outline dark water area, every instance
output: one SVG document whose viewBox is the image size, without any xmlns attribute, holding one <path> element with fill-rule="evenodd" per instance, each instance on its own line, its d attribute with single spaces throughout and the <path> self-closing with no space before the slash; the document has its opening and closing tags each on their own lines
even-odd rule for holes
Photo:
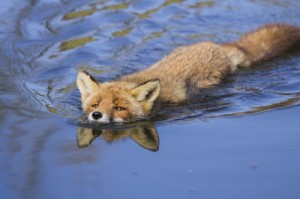
<svg viewBox="0 0 300 199">
<path fill-rule="evenodd" d="M 121 75 L 144 69 L 169 53 L 177 47 L 208 40 L 220 43 L 235 40 L 245 32 L 267 23 L 279 22 L 300 25 L 300 0 L 272 0 L 258 1 L 254 0 L 196 1 L 189 0 L 127 1 L 54 0 L 24 1 L 1 1 L 0 14 L 0 172 L 0 198 L 107 198 L 111 199 L 138 198 L 215 198 L 298 199 L 300 195 L 300 123 L 300 48 L 295 49 L 276 59 L 256 65 L 249 69 L 239 70 L 215 88 L 201 91 L 197 97 L 187 104 L 162 109 L 153 120 L 110 126 L 94 126 L 83 121 L 79 95 L 75 82 L 78 67 L 83 68 L 102 81 L 111 80 Z"/>
</svg>

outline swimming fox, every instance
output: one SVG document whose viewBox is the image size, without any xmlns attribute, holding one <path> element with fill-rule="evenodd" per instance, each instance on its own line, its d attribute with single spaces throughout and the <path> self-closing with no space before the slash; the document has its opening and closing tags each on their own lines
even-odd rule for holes
<svg viewBox="0 0 300 199">
<path fill-rule="evenodd" d="M 77 85 L 81 94 L 82 109 L 86 112 L 89 121 L 102 123 L 132 121 L 143 119 L 147 119 L 162 105 L 175 104 L 184 103 L 188 98 L 189 91 L 198 89 L 207 88 L 219 84 L 226 77 L 235 71 L 240 67 L 248 67 L 255 63 L 275 57 L 281 54 L 290 48 L 300 43 L 300 27 L 286 24 L 270 24 L 259 28 L 242 36 L 239 40 L 230 43 L 218 44 L 211 42 L 202 42 L 184 47 L 179 47 L 161 60 L 144 70 L 131 74 L 122 76 L 116 80 L 111 82 L 99 82 L 85 71 L 78 69 Z"/>
</svg>

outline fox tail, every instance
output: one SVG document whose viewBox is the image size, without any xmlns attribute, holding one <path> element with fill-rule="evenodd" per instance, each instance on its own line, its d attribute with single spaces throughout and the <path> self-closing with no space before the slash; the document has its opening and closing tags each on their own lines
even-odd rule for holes
<svg viewBox="0 0 300 199">
<path fill-rule="evenodd" d="M 238 40 L 234 42 L 225 44 L 222 45 L 231 60 L 233 66 L 232 70 L 234 71 L 237 67 L 247 67 L 255 63 L 273 58 L 285 52 L 290 48 L 300 44 L 300 27 L 291 25 L 283 24 L 270 24 L 257 29 L 251 32 L 247 33 Z"/>
</svg>

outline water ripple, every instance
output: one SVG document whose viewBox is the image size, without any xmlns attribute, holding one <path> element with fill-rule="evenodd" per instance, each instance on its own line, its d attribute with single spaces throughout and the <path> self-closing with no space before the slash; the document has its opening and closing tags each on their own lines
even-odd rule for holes
<svg viewBox="0 0 300 199">
<path fill-rule="evenodd" d="M 111 80 L 120 75 L 143 69 L 157 61 L 176 47 L 201 41 L 212 40 L 218 42 L 230 41 L 237 38 L 244 32 L 265 23 L 277 21 L 299 24 L 300 14 L 296 8 L 300 6 L 299 1 L 291 0 L 283 2 L 273 1 L 249 1 L 237 2 L 232 0 L 220 1 L 205 1 L 197 2 L 186 0 L 161 0 L 153 2 L 143 1 L 108 1 L 81 0 L 75 1 L 40 1 L 27 6 L 21 4 L 19 18 L 12 18 L 10 23 L 15 25 L 15 31 L 12 26 L 0 35 L 3 40 L 0 50 L 1 58 L 0 73 L 1 81 L 6 82 L 1 85 L 1 95 L 5 97 L 7 92 L 14 92 L 22 101 L 20 106 L 30 110 L 56 114 L 68 118 L 75 124 L 80 123 L 81 114 L 79 94 L 75 84 L 76 73 L 77 67 L 83 67 L 102 81 Z M 241 70 L 227 79 L 224 83 L 213 89 L 199 91 L 199 95 L 191 100 L 189 104 L 173 107 L 165 107 L 153 120 L 158 123 L 181 122 L 197 119 L 203 119 L 229 115 L 242 115 L 295 105 L 299 104 L 300 90 L 300 68 L 299 49 L 278 59 L 257 65 L 247 70 Z M 255 17 L 252 13 L 258 13 Z"/>
</svg>

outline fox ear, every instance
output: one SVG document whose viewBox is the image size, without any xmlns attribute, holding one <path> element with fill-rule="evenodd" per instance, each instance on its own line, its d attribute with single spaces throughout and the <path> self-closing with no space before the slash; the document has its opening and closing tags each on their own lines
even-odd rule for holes
<svg viewBox="0 0 300 199">
<path fill-rule="evenodd" d="M 89 146 L 95 138 L 93 135 L 93 129 L 86 128 L 80 127 L 77 130 L 77 145 L 79 148 L 83 148 Z"/>
<path fill-rule="evenodd" d="M 135 128 L 131 130 L 130 136 L 134 141 L 144 148 L 150 150 L 154 152 L 158 151 L 159 147 L 159 137 L 157 131 L 153 125 L 152 126 L 140 127 Z"/>
<path fill-rule="evenodd" d="M 95 138 L 102 134 L 102 130 L 93 129 L 81 127 L 78 127 L 77 132 L 77 146 L 80 148 L 88 147 L 92 143 Z"/>
<path fill-rule="evenodd" d="M 96 91 L 99 87 L 99 82 L 97 82 L 97 80 L 86 72 L 86 71 L 79 69 L 78 72 L 77 81 L 77 85 L 81 94 L 81 100 L 83 101 L 90 95 Z"/>
<path fill-rule="evenodd" d="M 145 102 L 152 103 L 155 101 L 158 96 L 160 92 L 160 83 L 159 79 L 152 79 L 154 80 L 150 80 L 143 83 L 134 88 L 132 91 L 133 96 L 135 97 L 137 101 L 141 102 Z"/>
</svg>

